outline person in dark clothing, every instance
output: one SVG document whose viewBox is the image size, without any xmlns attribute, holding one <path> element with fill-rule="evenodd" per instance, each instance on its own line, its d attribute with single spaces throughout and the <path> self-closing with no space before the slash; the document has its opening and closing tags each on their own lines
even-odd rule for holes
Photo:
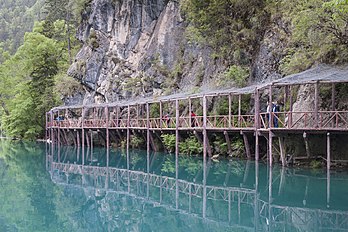
<svg viewBox="0 0 348 232">
<path fill-rule="evenodd" d="M 275 128 L 278 128 L 279 124 L 278 126 L 278 116 L 277 112 L 279 112 L 280 107 L 277 102 L 273 103 L 272 104 L 272 112 L 274 112 L 273 120 L 273 124 Z"/>
</svg>

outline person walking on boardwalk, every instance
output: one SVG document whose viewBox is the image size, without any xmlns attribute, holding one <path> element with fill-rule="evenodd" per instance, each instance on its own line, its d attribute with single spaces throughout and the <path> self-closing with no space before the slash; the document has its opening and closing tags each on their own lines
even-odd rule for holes
<svg viewBox="0 0 348 232">
<path fill-rule="evenodd" d="M 170 118 L 169 113 L 168 113 L 164 115 L 163 118 L 164 123 L 167 128 L 169 127 Z"/>
<path fill-rule="evenodd" d="M 190 114 L 191 120 L 191 127 L 195 127 L 197 123 L 196 122 L 196 115 L 192 110 Z"/>
</svg>

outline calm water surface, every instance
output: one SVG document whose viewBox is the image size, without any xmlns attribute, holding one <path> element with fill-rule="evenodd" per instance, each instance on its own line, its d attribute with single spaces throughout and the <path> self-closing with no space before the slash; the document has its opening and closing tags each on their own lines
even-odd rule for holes
<svg viewBox="0 0 348 232">
<path fill-rule="evenodd" d="M 0 231 L 119 231 L 282 231 L 348 231 L 348 172 L 328 172 L 320 170 L 315 171 L 275 167 L 269 170 L 264 164 L 247 161 L 237 161 L 203 162 L 202 158 L 182 156 L 176 161 L 175 156 L 161 153 L 147 154 L 143 151 L 133 150 L 110 150 L 108 161 L 105 149 L 85 149 L 84 157 L 81 149 L 70 147 L 47 147 L 43 144 L 34 144 L 6 141 L 0 141 Z"/>
</svg>

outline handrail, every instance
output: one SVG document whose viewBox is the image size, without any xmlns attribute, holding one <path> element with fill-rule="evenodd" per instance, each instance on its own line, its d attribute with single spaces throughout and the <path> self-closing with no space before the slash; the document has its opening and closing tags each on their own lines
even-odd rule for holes
<svg viewBox="0 0 348 232">
<path fill-rule="evenodd" d="M 278 129 L 276 128 L 291 129 L 348 129 L 348 111 L 318 111 L 317 118 L 314 111 L 290 111 L 288 112 L 271 112 L 273 120 L 270 124 L 270 114 L 266 112 L 259 113 L 260 128 L 267 128 Z M 248 114 L 244 115 L 207 115 L 207 129 L 232 129 L 255 128 L 255 115 Z M 164 118 L 157 117 L 153 118 L 149 118 L 149 127 L 152 129 L 174 129 L 176 126 L 176 122 L 174 117 L 170 117 Z M 193 128 L 203 128 L 203 116 L 196 116 L 192 117 L 188 116 L 180 116 L 178 123 L 178 128 L 182 128 L 186 129 Z M 47 128 L 53 128 L 57 127 L 62 128 L 82 128 L 82 119 L 65 119 L 63 120 L 47 121 Z M 83 122 L 84 127 L 99 128 L 103 128 L 107 126 L 107 121 L 104 117 L 97 119 L 84 119 Z M 121 118 L 119 119 L 110 119 L 108 122 L 108 128 L 127 128 L 128 122 L 128 118 Z M 129 128 L 135 128 L 146 129 L 147 125 L 147 118 L 131 118 L 129 122 Z"/>
</svg>

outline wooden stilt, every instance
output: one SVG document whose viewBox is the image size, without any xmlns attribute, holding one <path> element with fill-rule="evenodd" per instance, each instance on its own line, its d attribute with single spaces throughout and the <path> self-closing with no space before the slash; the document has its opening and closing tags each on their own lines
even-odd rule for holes
<svg viewBox="0 0 348 232">
<path fill-rule="evenodd" d="M 256 87 L 254 96 L 255 100 L 255 121 L 254 119 L 255 127 L 255 160 L 258 161 L 259 159 L 259 137 L 258 130 L 260 127 L 260 102 L 259 91 Z"/>
<path fill-rule="evenodd" d="M 162 105 L 162 101 L 159 101 L 160 115 L 160 127 L 162 130 L 163 122 L 163 112 Z"/>
<path fill-rule="evenodd" d="M 241 133 L 243 137 L 244 144 L 246 155 L 248 159 L 251 159 L 251 154 L 250 147 L 247 135 L 245 133 L 241 132 Z"/>
<path fill-rule="evenodd" d="M 149 140 L 151 149 L 155 152 L 159 151 L 159 149 L 158 149 L 154 139 L 151 133 L 149 133 Z"/>
<path fill-rule="evenodd" d="M 232 152 L 230 139 L 227 131 L 224 131 L 224 134 L 227 146 L 228 151 L 228 155 L 232 155 Z"/>
<path fill-rule="evenodd" d="M 330 193 L 331 191 L 330 192 L 331 187 L 330 189 L 331 180 L 330 169 L 327 169 L 327 208 L 330 208 Z"/>
<path fill-rule="evenodd" d="M 280 154 L 282 165 L 283 167 L 287 165 L 286 162 L 285 155 L 284 142 L 283 144 L 284 138 L 279 137 L 279 139 L 278 137 L 279 141 Z"/>
<path fill-rule="evenodd" d="M 82 165 L 86 164 L 85 163 L 85 144 L 84 146 L 85 142 L 84 144 L 85 136 L 85 132 L 84 128 L 82 128 L 81 137 L 82 137 L 81 141 L 82 153 Z"/>
<path fill-rule="evenodd" d="M 179 166 L 178 160 L 179 152 L 179 129 L 178 131 L 179 125 L 179 102 L 176 98 L 175 102 L 176 110 L 176 130 L 175 128 L 176 136 L 175 153 L 175 163 L 176 177 L 175 175 L 176 181 L 176 209 L 180 208 L 179 207 L 178 199 L 179 195 L 178 182 L 178 178 L 179 172 L 178 174 Z"/>
<path fill-rule="evenodd" d="M 206 100 L 207 102 L 206 96 L 203 96 L 203 202 L 202 217 L 205 218 L 206 216 L 206 186 L 207 172 L 206 168 L 207 148 L 207 132 L 206 128 L 207 122 L 207 115 Z"/>
<path fill-rule="evenodd" d="M 307 158 L 311 157 L 310 148 L 309 142 L 308 140 L 308 136 L 306 132 L 304 132 L 303 135 L 304 140 L 305 144 L 306 154 Z"/>
<path fill-rule="evenodd" d="M 229 106 L 228 111 L 228 127 L 231 128 L 232 126 L 232 96 L 230 93 L 228 96 L 228 108 Z"/>
<path fill-rule="evenodd" d="M 259 133 L 257 129 L 255 132 L 255 160 L 258 161 L 259 161 L 259 153 L 260 155 L 259 150 Z"/>
<path fill-rule="evenodd" d="M 273 146 L 273 135 L 271 129 L 269 129 L 268 145 L 269 157 L 269 166 L 272 167 L 273 159 L 273 153 L 272 155 L 273 149 L 272 150 Z"/>
<path fill-rule="evenodd" d="M 203 147 L 204 145 L 204 133 L 203 133 L 201 138 L 200 134 L 196 131 L 193 131 L 193 133 L 198 141 Z M 212 157 L 212 150 L 210 144 L 208 136 L 206 139 L 206 147 L 207 153 L 209 157 Z"/>
<path fill-rule="evenodd" d="M 288 121 L 288 126 L 286 127 L 291 128 L 292 128 L 292 117 L 293 105 L 293 101 L 292 86 L 289 86 L 289 90 L 290 94 L 289 99 L 289 106 Z"/>
<path fill-rule="evenodd" d="M 110 150 L 109 131 L 109 110 L 108 106 L 105 107 L 105 111 L 106 127 L 106 147 L 107 151 L 106 156 L 107 164 L 107 168 L 109 165 L 109 158 Z"/>
<path fill-rule="evenodd" d="M 238 97 L 238 126 L 240 129 L 241 125 L 241 102 L 242 98 L 241 100 L 241 94 L 239 94 Z"/>
<path fill-rule="evenodd" d="M 273 127 L 273 123 L 274 117 L 272 110 L 273 106 L 272 100 L 273 102 L 272 89 L 272 85 L 270 85 L 269 88 L 269 101 L 268 105 L 269 109 L 269 116 L 268 127 L 271 128 Z"/>
<path fill-rule="evenodd" d="M 319 126 L 318 122 L 319 122 L 318 118 L 319 118 L 318 112 L 319 104 L 319 81 L 318 81 L 314 84 L 315 88 L 315 97 L 314 95 L 315 99 L 314 113 L 314 117 L 315 125 L 313 125 L 317 128 Z"/>
<path fill-rule="evenodd" d="M 90 141 L 91 139 L 90 143 L 91 157 L 91 163 L 93 160 L 93 130 L 89 130 L 90 134 Z"/>
<path fill-rule="evenodd" d="M 330 137 L 330 133 L 327 133 L 327 170 L 330 170 L 331 166 L 331 144 Z"/>
<path fill-rule="evenodd" d="M 190 97 L 188 98 L 189 104 L 189 114 L 188 112 L 189 116 L 189 127 L 192 127 L 192 115 L 191 117 L 192 105 L 191 98 Z"/>
<path fill-rule="evenodd" d="M 336 101 L 335 103 L 336 94 L 335 87 L 335 83 L 332 83 L 332 87 L 330 88 L 332 88 L 331 92 L 332 90 L 331 97 L 331 111 L 333 111 L 333 113 L 336 109 Z M 332 127 L 334 128 L 336 124 L 334 120 L 333 120 L 331 124 Z"/>
</svg>

